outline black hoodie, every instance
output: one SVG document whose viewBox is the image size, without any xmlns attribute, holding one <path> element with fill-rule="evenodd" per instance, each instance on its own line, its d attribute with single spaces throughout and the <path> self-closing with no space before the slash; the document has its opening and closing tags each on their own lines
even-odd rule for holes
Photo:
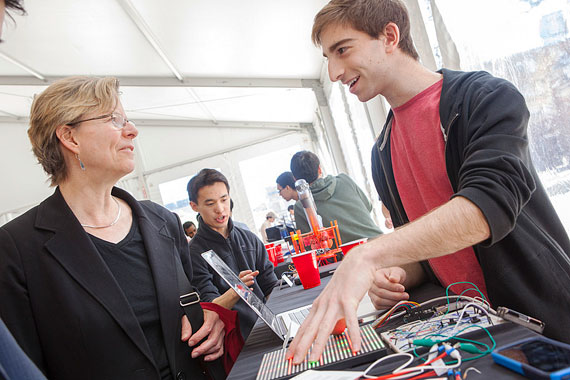
<svg viewBox="0 0 570 380">
<path fill-rule="evenodd" d="M 443 84 L 439 110 L 445 149 L 446 170 L 454 192 L 452 197 L 461 196 L 467 198 L 481 209 L 492 232 L 489 239 L 473 246 L 483 272 L 491 304 L 495 307 L 506 306 L 546 322 L 545 335 L 570 343 L 570 241 L 533 166 L 528 147 L 527 129 L 529 114 L 524 98 L 512 84 L 505 80 L 496 78 L 485 72 L 461 72 L 442 69 Z M 372 151 L 372 168 L 375 185 L 382 201 L 389 210 L 395 227 L 405 224 L 408 220 L 396 187 L 391 161 L 390 138 L 392 115 L 390 110 L 386 124 Z"/>
<path fill-rule="evenodd" d="M 261 240 L 253 233 L 234 226 L 231 217 L 228 222 L 229 235 L 227 239 L 204 223 L 202 218 L 198 217 L 199 229 L 190 243 L 190 254 L 193 272 L 192 285 L 197 288 L 203 301 L 210 302 L 228 290 L 229 286 L 202 257 L 201 253 L 212 249 L 237 274 L 245 270 L 259 270 L 259 274 L 255 279 L 253 287 L 255 294 L 263 300 L 270 294 L 277 281 L 273 265 L 269 260 L 267 252 Z M 257 315 L 241 298 L 235 305 L 233 309 L 237 311 L 240 322 L 240 328 L 243 338 L 246 339 L 257 319 Z"/>
</svg>

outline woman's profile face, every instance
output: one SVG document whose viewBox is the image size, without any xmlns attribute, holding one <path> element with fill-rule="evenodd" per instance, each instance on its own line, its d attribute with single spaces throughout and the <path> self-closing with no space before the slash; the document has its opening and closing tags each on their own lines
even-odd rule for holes
<svg viewBox="0 0 570 380">
<path fill-rule="evenodd" d="M 88 121 L 79 124 L 75 129 L 75 138 L 79 147 L 79 156 L 86 168 L 86 172 L 93 173 L 99 179 L 108 178 L 115 181 L 134 170 L 135 160 L 133 139 L 138 135 L 138 131 L 134 125 L 128 122 L 120 129 L 113 123 L 112 116 L 100 119 Z M 128 118 L 119 100 L 116 108 L 107 112 L 95 111 L 86 115 L 84 119 L 94 118 L 113 113 L 115 121 Z"/>
</svg>

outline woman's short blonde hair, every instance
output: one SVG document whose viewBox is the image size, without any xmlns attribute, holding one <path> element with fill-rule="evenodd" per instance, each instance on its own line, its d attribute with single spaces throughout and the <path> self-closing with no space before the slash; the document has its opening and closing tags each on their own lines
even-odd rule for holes
<svg viewBox="0 0 570 380">
<path fill-rule="evenodd" d="M 67 170 L 60 142 L 56 134 L 56 130 L 59 126 L 79 121 L 87 115 L 99 111 L 103 113 L 110 112 L 116 108 L 119 97 L 119 80 L 113 77 L 98 78 L 81 76 L 75 76 L 62 79 L 57 81 L 52 84 L 38 96 L 33 101 L 30 114 L 30 127 L 27 132 L 32 145 L 33 152 L 51 180 L 51 187 L 60 184 L 67 178 Z"/>
</svg>

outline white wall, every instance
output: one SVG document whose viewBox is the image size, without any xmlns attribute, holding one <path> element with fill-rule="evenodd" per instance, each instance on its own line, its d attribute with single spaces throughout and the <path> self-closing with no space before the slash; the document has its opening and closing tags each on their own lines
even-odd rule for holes
<svg viewBox="0 0 570 380">
<path fill-rule="evenodd" d="M 311 149 L 308 134 L 293 131 L 286 135 L 286 131 L 268 128 L 235 128 L 159 127 L 145 126 L 139 128 L 138 143 L 140 159 L 137 169 L 119 184 L 139 199 L 147 198 L 137 174 L 142 171 L 149 192 L 148 198 L 162 204 L 158 184 L 192 174 L 205 167 L 218 167 L 227 175 L 232 185 L 232 195 L 241 205 L 236 217 L 253 222 L 251 214 L 240 215 L 246 207 L 247 201 L 237 165 L 240 160 L 253 157 L 269 150 L 300 141 Z M 27 124 L 21 123 L 9 124 L 1 123 L 0 128 L 0 162 L 2 193 L 0 200 L 0 226 L 41 201 L 53 192 L 53 188 L 49 187 L 47 177 L 33 155 L 27 135 Z"/>
<path fill-rule="evenodd" d="M 277 151 L 287 146 L 300 145 L 305 149 L 314 150 L 313 143 L 307 133 L 292 133 L 279 137 L 271 138 L 258 144 L 241 148 L 224 153 L 186 163 L 144 176 L 149 190 L 149 199 L 162 205 L 159 184 L 194 174 L 204 168 L 218 168 L 228 179 L 231 190 L 231 196 L 235 203 L 234 218 L 245 223 L 253 229 L 255 225 L 246 192 L 247 183 L 244 183 L 240 173 L 239 162 L 272 151 Z M 120 181 L 119 185 L 131 192 L 138 198 L 142 198 L 142 191 L 136 177 L 131 176 L 124 180 Z M 283 157 L 288 161 L 291 157 Z"/>
<path fill-rule="evenodd" d="M 50 188 L 47 181 L 47 177 L 31 151 L 31 146 L 27 134 L 27 124 L 22 123 L 6 124 L 2 123 L 0 126 L 0 179 L 1 183 L 0 210 L 0 215 L 5 213 L 22 209 L 26 209 L 36 204 L 53 192 L 53 188 Z M 0 218 L 0 224 L 4 223 Z"/>
</svg>

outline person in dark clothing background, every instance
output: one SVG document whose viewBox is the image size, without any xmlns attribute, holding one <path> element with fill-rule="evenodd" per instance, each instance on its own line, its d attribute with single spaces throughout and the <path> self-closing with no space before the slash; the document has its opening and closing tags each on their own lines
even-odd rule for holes
<svg viewBox="0 0 570 380">
<path fill-rule="evenodd" d="M 203 169 L 189 181 L 187 188 L 189 198 L 192 209 L 200 214 L 198 218 L 199 224 L 198 231 L 190 243 L 190 250 L 193 272 L 193 284 L 200 292 L 202 300 L 217 303 L 225 307 L 238 311 L 241 332 L 244 339 L 248 336 L 256 320 L 257 316 L 209 265 L 201 256 L 204 251 L 214 250 L 228 266 L 233 269 L 248 286 L 262 299 L 267 299 L 277 281 L 273 265 L 269 260 L 267 252 L 263 244 L 255 234 L 235 226 L 230 215 L 230 188 L 226 177 L 221 173 L 213 169 Z"/>
<path fill-rule="evenodd" d="M 197 230 L 195 225 L 194 222 L 190 221 L 188 221 L 183 224 L 183 228 L 185 233 L 188 238 L 193 238 Z"/>
<path fill-rule="evenodd" d="M 297 180 L 302 179 L 306 180 L 310 187 L 317 209 L 317 214 L 322 217 L 323 226 L 328 227 L 332 221 L 337 221 L 340 235 L 342 242 L 346 243 L 365 238 L 375 238 L 383 233 L 371 217 L 372 205 L 367 196 L 350 177 L 342 173 L 336 176 L 328 175 L 324 177 L 318 156 L 311 151 L 299 151 L 293 155 L 290 164 L 292 173 Z M 309 232 L 311 228 L 301 202 L 297 201 L 294 207 L 294 215 L 296 227 L 303 233 Z"/>
<path fill-rule="evenodd" d="M 527 132 L 529 112 L 522 94 L 510 83 L 484 72 L 432 71 L 421 64 L 410 35 L 410 20 L 405 6 L 399 0 L 332 0 L 315 16 L 312 37 L 327 58 L 330 80 L 343 82 L 363 103 L 380 94 L 384 96 L 392 108 L 382 132 L 372 150 L 372 172 L 377 191 L 389 212 L 395 231 L 354 249 L 337 269 L 329 284 L 313 304 L 312 310 L 289 349 L 294 363 L 300 362 L 312 342 L 316 340 L 310 360 L 319 357 L 329 333 L 338 319 L 345 317 L 355 351 L 360 347 L 355 307 L 367 291 L 376 306 L 387 307 L 409 297 L 405 290 L 429 279 L 446 286 L 458 280 L 474 282 L 494 307 L 505 306 L 539 319 L 546 323 L 544 335 L 570 343 L 570 240 L 541 183 L 530 157 Z M 451 289 L 460 294 L 464 289 L 459 285 Z M 360 273 L 356 282 L 354 272 Z"/>
<path fill-rule="evenodd" d="M 298 196 L 297 192 L 295 188 L 295 178 L 291 172 L 284 172 L 278 176 L 276 180 L 277 188 L 279 194 L 284 200 L 288 202 L 292 200 L 298 201 Z"/>
</svg>

